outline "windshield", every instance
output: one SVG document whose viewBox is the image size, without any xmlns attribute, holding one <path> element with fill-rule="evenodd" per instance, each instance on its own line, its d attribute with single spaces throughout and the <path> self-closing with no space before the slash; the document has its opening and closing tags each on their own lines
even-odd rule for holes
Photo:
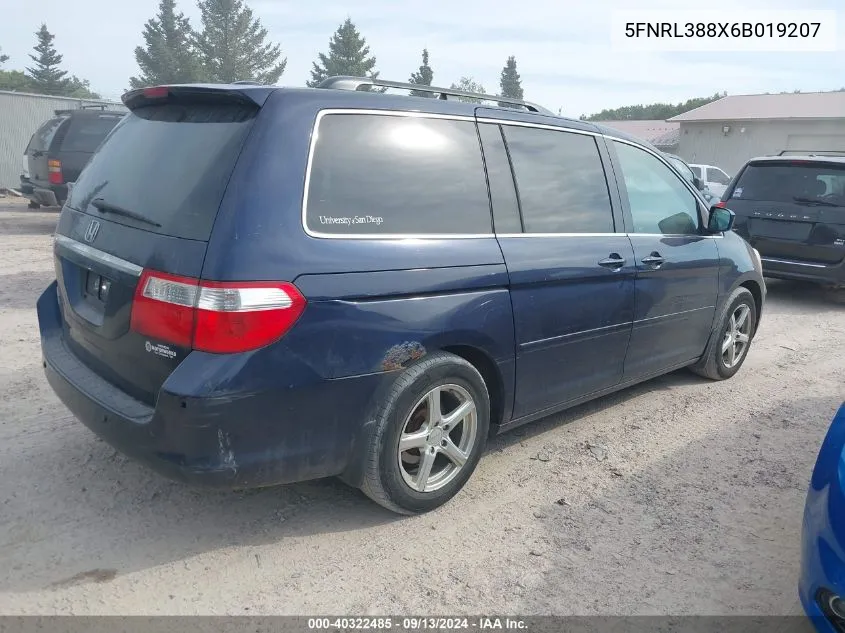
<svg viewBox="0 0 845 633">
<path fill-rule="evenodd" d="M 729 176 L 719 169 L 718 168 L 710 167 L 708 170 L 708 181 L 711 182 L 722 185 L 726 185 L 729 184 L 730 180 Z"/>
<path fill-rule="evenodd" d="M 797 198 L 806 201 L 816 201 L 845 207 L 845 165 L 840 166 L 820 163 L 772 163 L 754 163 L 746 167 L 730 197 L 737 199 L 778 202 L 795 202 Z"/>
<path fill-rule="evenodd" d="M 93 199 L 101 199 L 104 204 L 118 207 L 147 218 L 160 226 L 144 225 L 148 229 L 174 236 L 207 241 L 228 181 L 255 114 L 255 108 L 241 105 L 200 104 L 184 105 L 168 104 L 139 108 L 122 120 L 94 155 L 77 181 L 68 204 L 78 210 L 96 213 L 91 207 Z M 132 218 L 111 216 L 115 221 L 133 223 Z"/>
</svg>

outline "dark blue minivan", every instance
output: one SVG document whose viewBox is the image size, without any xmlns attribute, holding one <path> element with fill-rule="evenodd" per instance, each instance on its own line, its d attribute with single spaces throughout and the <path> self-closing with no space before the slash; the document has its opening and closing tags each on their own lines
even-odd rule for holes
<svg viewBox="0 0 845 633">
<path fill-rule="evenodd" d="M 367 79 L 333 78 L 317 89 L 292 89 L 243 84 L 162 86 L 128 92 L 123 99 L 130 112 L 112 131 L 78 179 L 59 219 L 54 243 L 56 279 L 37 301 L 44 363 L 48 382 L 76 417 L 115 447 L 170 477 L 214 487 L 249 488 L 337 475 L 389 509 L 408 514 L 429 511 L 450 499 L 469 480 L 490 435 L 685 366 L 711 379 L 730 378 L 742 366 L 759 323 L 766 293 L 758 254 L 732 230 L 732 212 L 708 207 L 697 191 L 651 146 L 611 129 L 559 117 L 526 102 Z M 387 94 L 385 88 L 427 90 L 436 98 Z"/>
</svg>

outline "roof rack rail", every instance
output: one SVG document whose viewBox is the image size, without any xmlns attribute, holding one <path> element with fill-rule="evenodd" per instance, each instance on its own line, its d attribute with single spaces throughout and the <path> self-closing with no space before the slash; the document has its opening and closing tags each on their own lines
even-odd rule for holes
<svg viewBox="0 0 845 633">
<path fill-rule="evenodd" d="M 793 155 L 816 156 L 845 156 L 845 150 L 783 150 L 777 154 L 778 156 Z"/>
<path fill-rule="evenodd" d="M 234 85 L 248 85 L 263 86 L 264 84 L 260 82 L 249 80 L 238 80 L 240 81 L 235 81 L 231 83 Z"/>
<path fill-rule="evenodd" d="M 103 112 L 110 111 L 112 110 L 108 110 L 110 104 L 83 104 L 76 108 L 68 108 L 58 109 L 54 110 L 55 116 L 59 116 L 63 115 L 68 114 L 82 110 L 99 110 Z"/>
<path fill-rule="evenodd" d="M 437 94 L 439 99 L 444 100 L 451 98 L 463 98 L 494 102 L 519 106 L 533 113 L 555 116 L 553 112 L 539 105 L 523 100 L 481 93 L 466 92 L 453 89 L 369 78 L 346 76 L 334 76 L 326 79 L 316 87 L 322 89 L 334 89 L 356 91 L 363 86 L 372 86 L 405 90 L 426 92 Z"/>
</svg>

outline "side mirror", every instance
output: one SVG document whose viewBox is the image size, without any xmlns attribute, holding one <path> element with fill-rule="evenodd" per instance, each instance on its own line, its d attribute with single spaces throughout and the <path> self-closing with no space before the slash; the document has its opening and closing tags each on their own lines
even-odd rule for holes
<svg viewBox="0 0 845 633">
<path fill-rule="evenodd" d="M 703 182 L 699 177 L 695 176 L 693 178 L 693 183 L 696 188 L 701 191 L 703 191 L 705 187 L 704 183 Z"/>
<path fill-rule="evenodd" d="M 735 215 L 731 210 L 713 205 L 710 210 L 708 225 L 708 231 L 712 233 L 720 233 L 730 231 L 734 223 Z"/>
</svg>

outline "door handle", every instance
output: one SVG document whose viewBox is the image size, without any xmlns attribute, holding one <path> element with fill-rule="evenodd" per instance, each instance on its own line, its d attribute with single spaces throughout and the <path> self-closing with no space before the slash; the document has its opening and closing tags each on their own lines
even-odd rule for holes
<svg viewBox="0 0 845 633">
<path fill-rule="evenodd" d="M 649 265 L 654 268 L 658 268 L 666 261 L 658 252 L 654 251 L 649 256 L 645 257 L 641 260 L 643 264 Z"/>
<path fill-rule="evenodd" d="M 621 269 L 625 264 L 626 260 L 617 253 L 611 253 L 608 258 L 599 261 L 597 265 L 615 270 Z"/>
</svg>

